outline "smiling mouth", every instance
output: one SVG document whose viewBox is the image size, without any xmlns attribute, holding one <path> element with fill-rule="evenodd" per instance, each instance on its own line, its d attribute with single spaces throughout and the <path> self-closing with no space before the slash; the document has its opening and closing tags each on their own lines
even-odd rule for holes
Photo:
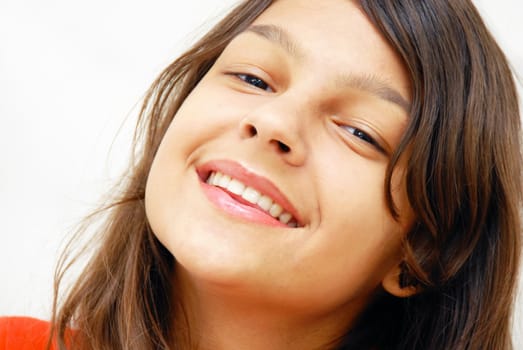
<svg viewBox="0 0 523 350">
<path fill-rule="evenodd" d="M 228 193 L 233 199 L 243 204 L 254 208 L 264 212 L 282 224 L 292 228 L 300 227 L 301 226 L 293 215 L 284 209 L 282 205 L 278 203 L 268 195 L 264 194 L 252 187 L 248 186 L 241 181 L 226 174 L 217 171 L 208 172 L 207 179 L 203 179 L 207 184 L 221 189 Z"/>
</svg>

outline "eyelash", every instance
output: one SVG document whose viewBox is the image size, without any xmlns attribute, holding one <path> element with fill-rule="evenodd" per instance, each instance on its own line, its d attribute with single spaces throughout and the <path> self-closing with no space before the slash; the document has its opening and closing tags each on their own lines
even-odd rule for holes
<svg viewBox="0 0 523 350">
<path fill-rule="evenodd" d="M 268 83 L 267 83 L 262 79 L 256 76 L 251 74 L 239 73 L 234 73 L 234 75 L 247 84 L 254 86 L 256 88 L 269 92 L 273 92 L 273 90 Z"/>
<path fill-rule="evenodd" d="M 339 125 L 339 126 L 348 131 L 353 135 L 365 142 L 376 148 L 376 149 L 382 153 L 386 153 L 384 149 L 382 148 L 378 142 L 367 133 L 360 129 L 352 126 L 346 125 Z"/>
</svg>

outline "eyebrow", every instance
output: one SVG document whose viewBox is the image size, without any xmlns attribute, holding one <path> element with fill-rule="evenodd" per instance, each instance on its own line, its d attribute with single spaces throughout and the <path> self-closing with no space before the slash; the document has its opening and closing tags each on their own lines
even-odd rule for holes
<svg viewBox="0 0 523 350">
<path fill-rule="evenodd" d="M 246 29 L 246 32 L 251 32 L 256 34 L 276 44 L 285 50 L 285 51 L 296 59 L 300 60 L 304 56 L 303 51 L 295 41 L 291 38 L 289 34 L 284 31 L 283 28 L 273 25 L 252 25 Z"/>
<path fill-rule="evenodd" d="M 410 103 L 396 90 L 390 86 L 387 82 L 376 75 L 372 74 L 363 75 L 349 74 L 343 74 L 337 77 L 336 82 L 340 87 L 348 87 L 364 91 L 399 106 L 408 113 L 411 107 Z M 245 30 L 245 32 L 251 32 L 256 34 L 279 46 L 291 56 L 298 60 L 302 60 L 305 55 L 304 51 L 292 37 L 282 28 L 275 25 L 270 25 L 261 24 L 257 25 L 252 25 Z"/>
<path fill-rule="evenodd" d="M 390 86 L 386 81 L 377 76 L 372 74 L 366 75 L 360 75 L 350 74 L 348 75 L 343 75 L 338 77 L 337 82 L 340 86 L 345 86 L 368 92 L 380 98 L 393 103 L 401 107 L 407 112 L 409 112 L 411 108 L 411 104 L 397 91 Z"/>
</svg>

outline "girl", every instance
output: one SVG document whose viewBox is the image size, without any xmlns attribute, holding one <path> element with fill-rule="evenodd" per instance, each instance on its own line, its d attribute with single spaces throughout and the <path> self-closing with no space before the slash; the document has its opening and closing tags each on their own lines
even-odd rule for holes
<svg viewBox="0 0 523 350">
<path fill-rule="evenodd" d="M 134 162 L 119 185 L 120 195 L 99 214 L 105 214 L 94 252 L 82 274 L 63 299 L 58 299 L 63 275 L 75 260 L 64 256 L 57 275 L 56 300 L 49 347 L 91 349 L 510 349 L 510 321 L 520 250 L 521 166 L 520 121 L 514 84 L 506 60 L 469 1 L 248 0 L 237 6 L 226 18 L 161 74 L 146 97 L 138 127 Z"/>
</svg>

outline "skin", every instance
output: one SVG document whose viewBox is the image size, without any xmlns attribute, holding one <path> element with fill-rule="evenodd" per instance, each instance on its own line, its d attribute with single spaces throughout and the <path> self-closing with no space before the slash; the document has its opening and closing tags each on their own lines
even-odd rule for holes
<svg viewBox="0 0 523 350">
<path fill-rule="evenodd" d="M 407 122 L 410 93 L 409 78 L 401 60 L 354 3 L 343 0 L 282 0 L 275 3 L 253 23 L 258 26 L 241 34 L 233 40 L 179 109 L 162 142 L 153 164 L 146 188 L 146 211 L 154 233 L 177 259 L 177 284 L 191 325 L 202 348 L 223 349 L 241 348 L 258 349 L 313 349 L 332 342 L 346 330 L 376 292 L 383 290 L 398 296 L 411 295 L 412 290 L 399 288 L 397 281 L 402 254 L 401 241 L 413 220 L 406 198 L 401 165 L 394 171 L 393 196 L 400 213 L 398 222 L 392 218 L 385 204 L 383 182 L 390 154 L 399 141 Z M 198 168 L 213 160 L 230 160 L 273 182 L 295 207 L 301 219 L 299 228 L 271 226 L 233 215 L 212 203 L 203 192 Z M 273 25 L 285 32 L 286 43 L 276 39 Z M 370 77 L 381 82 L 369 84 Z"/>
</svg>

